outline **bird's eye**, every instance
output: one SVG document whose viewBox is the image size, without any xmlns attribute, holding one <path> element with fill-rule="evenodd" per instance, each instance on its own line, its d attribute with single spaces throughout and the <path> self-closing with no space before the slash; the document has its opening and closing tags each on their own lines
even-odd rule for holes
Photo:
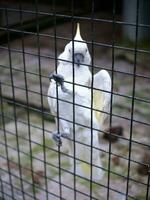
<svg viewBox="0 0 150 200">
<path fill-rule="evenodd" d="M 70 54 L 71 52 L 71 50 L 69 49 Z"/>
<path fill-rule="evenodd" d="M 87 53 L 87 48 L 86 51 Z"/>
</svg>

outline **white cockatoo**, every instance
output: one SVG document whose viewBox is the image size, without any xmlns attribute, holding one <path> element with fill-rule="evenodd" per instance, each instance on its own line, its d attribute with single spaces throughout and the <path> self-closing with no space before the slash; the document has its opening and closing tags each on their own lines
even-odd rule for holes
<svg viewBox="0 0 150 200">
<path fill-rule="evenodd" d="M 100 132 L 104 130 L 104 123 L 108 115 L 105 113 L 109 112 L 110 102 L 111 80 L 110 76 L 106 70 L 102 70 L 95 74 L 93 78 L 93 85 L 92 82 L 92 76 L 88 66 L 91 64 L 91 59 L 87 45 L 81 37 L 79 24 L 78 23 L 76 34 L 74 41 L 69 42 L 65 47 L 64 51 L 60 54 L 59 59 L 59 63 L 57 69 L 57 73 L 53 73 L 50 77 L 50 85 L 48 91 L 48 101 L 50 108 L 52 114 L 56 116 L 56 122 L 59 126 L 59 131 L 56 131 L 53 135 L 53 139 L 56 141 L 58 145 L 61 145 L 63 138 L 68 138 L 68 146 L 69 154 L 73 156 L 75 152 L 76 174 L 86 178 L 90 178 L 91 168 L 92 166 L 92 176 L 93 180 L 100 180 L 103 175 L 100 152 L 99 136 Z M 74 168 L 73 163 L 73 159 L 70 158 L 72 169 Z M 93 109 L 90 108 L 92 104 Z M 91 143 L 93 148 L 91 150 Z M 92 143 L 90 142 L 92 137 Z M 92 151 L 92 157 L 90 156 Z M 93 100 L 93 103 L 90 101 Z"/>
</svg>

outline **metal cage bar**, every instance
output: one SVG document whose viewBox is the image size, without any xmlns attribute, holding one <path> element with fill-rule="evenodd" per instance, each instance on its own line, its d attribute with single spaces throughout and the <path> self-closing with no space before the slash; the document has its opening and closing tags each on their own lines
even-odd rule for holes
<svg viewBox="0 0 150 200">
<path fill-rule="evenodd" d="M 132 156 L 133 148 L 134 144 L 141 150 L 146 149 L 150 150 L 150 146 L 148 142 L 134 138 L 134 125 L 150 127 L 150 121 L 135 118 L 135 108 L 136 102 L 146 104 L 147 108 L 150 104 L 150 100 L 144 96 L 140 96 L 136 95 L 136 84 L 138 78 L 148 82 L 150 79 L 149 75 L 143 74 L 136 69 L 138 65 L 137 60 L 139 54 L 148 56 L 150 53 L 149 49 L 143 49 L 138 46 L 139 39 L 138 34 L 139 28 L 144 28 L 149 29 L 150 25 L 141 23 L 139 13 L 141 0 L 136 0 L 136 22 L 126 22 L 117 18 L 116 0 L 113 0 L 112 15 L 111 19 L 95 16 L 96 0 L 90 0 L 89 6 L 90 10 L 85 16 L 76 13 L 75 4 L 74 0 L 70 2 L 71 13 L 62 13 L 57 11 L 57 1 L 52 0 L 52 8 L 49 12 L 39 10 L 39 0 L 34 0 L 35 10 L 23 8 L 22 1 L 19 0 L 19 6 L 12 8 L 5 6 L 0 6 L 0 13 L 4 13 L 5 19 L 5 25 L 0 25 L 0 37 L 6 36 L 6 41 L 1 41 L 0 48 L 0 52 L 7 52 L 8 62 L 0 63 L 0 69 L 9 73 L 9 81 L 2 79 L 0 82 L 0 132 L 1 136 L 0 145 L 4 151 L 0 151 L 0 180 L 0 199 L 17 199 L 17 192 L 20 199 L 40 199 L 37 190 L 41 191 L 41 193 L 46 200 L 53 199 L 53 198 L 66 200 L 71 198 L 71 196 L 65 197 L 64 190 L 68 190 L 73 194 L 72 198 L 75 200 L 79 199 L 78 194 L 82 195 L 86 199 L 97 200 L 102 199 L 113 200 L 112 193 L 119 195 L 124 199 L 129 200 L 129 199 L 140 200 L 141 196 L 130 193 L 130 185 L 134 184 L 138 187 L 144 188 L 145 193 L 142 198 L 148 200 L 149 198 L 150 170 L 150 163 L 143 160 L 140 161 Z M 42 59 L 48 59 L 54 62 L 54 69 L 57 74 L 58 62 L 63 61 L 68 62 L 72 68 L 73 76 L 72 82 L 64 80 L 64 83 L 72 84 L 73 91 L 72 102 L 60 98 L 59 93 L 59 86 L 56 87 L 56 97 L 48 96 L 43 88 L 43 80 L 50 77 L 42 71 Z M 88 66 L 91 72 L 91 86 L 86 86 L 76 83 L 74 66 L 76 64 L 74 59 L 75 47 L 75 42 L 85 43 L 91 47 L 91 64 L 87 65 L 83 64 L 83 66 Z M 58 134 L 61 135 L 61 120 L 72 124 L 73 133 L 73 137 L 65 139 L 72 143 L 73 151 L 73 155 L 68 154 L 68 152 L 62 150 L 60 146 L 49 146 L 47 143 L 47 135 L 52 136 L 53 132 L 46 127 L 45 117 L 57 120 L 56 127 Z M 125 121 L 129 124 L 129 133 L 128 137 L 118 135 L 110 130 L 99 130 L 93 127 L 93 113 L 94 111 L 109 115 L 109 126 L 112 127 L 114 118 Z M 108 142 L 108 149 L 93 146 L 94 131 L 97 131 L 111 138 L 115 136 L 120 142 L 128 144 L 128 151 L 127 155 L 123 155 L 113 149 L 111 139 Z M 132 53 L 134 57 L 133 64 L 133 72 L 128 72 L 115 68 L 115 51 L 118 50 Z M 130 26 L 135 28 L 135 37 L 134 46 L 130 47 L 117 44 L 117 39 L 116 30 L 118 25 L 122 27 Z M 106 69 L 111 75 L 112 84 L 110 92 L 94 88 L 94 76 L 95 70 Z M 95 22 L 104 23 L 112 27 L 112 38 L 111 42 L 97 42 L 94 37 L 94 25 Z M 109 113 L 102 110 L 94 109 L 93 102 L 95 90 L 111 94 L 111 104 Z M 90 29 L 89 34 L 92 40 L 84 41 L 79 41 L 74 39 L 74 32 L 77 21 L 86 22 L 90 22 Z M 127 94 L 123 92 L 115 91 L 115 74 L 122 76 L 127 76 L 133 80 L 130 86 L 132 87 L 132 94 Z M 98 46 L 104 48 L 111 50 L 111 66 L 106 65 L 102 66 L 95 64 L 95 50 Z M 75 90 L 76 86 L 90 89 L 91 101 L 90 107 L 77 104 L 76 101 Z M 113 98 L 121 98 L 131 102 L 130 115 L 118 114 L 114 112 Z M 72 41 L 72 61 L 70 61 L 58 58 L 58 41 L 65 43 Z M 90 110 L 90 115 L 91 123 L 87 126 L 76 122 L 76 106 Z M 71 37 L 64 37 L 58 34 L 58 24 L 60 19 L 63 19 L 71 24 Z M 76 126 L 90 130 L 90 144 L 86 144 L 76 138 Z M 60 105 L 62 102 L 71 104 L 73 112 L 73 119 L 65 119 L 60 116 Z M 52 32 L 47 33 L 41 32 L 40 25 L 40 17 L 52 17 L 53 28 L 52 26 Z M 53 55 L 41 52 L 41 38 L 46 38 L 47 41 L 53 41 L 54 45 Z M 76 152 L 79 144 L 90 149 L 90 161 L 86 161 L 79 158 Z M 127 163 L 126 173 L 122 173 L 112 168 L 112 158 L 114 157 Z M 93 163 L 93 153 L 95 150 L 100 152 L 107 157 L 106 164 L 102 167 Z M 81 162 L 90 166 L 90 178 L 80 176 L 77 172 L 77 162 Z M 145 179 L 134 177 L 131 172 L 132 165 L 146 168 L 147 172 Z M 24 15 L 33 15 L 34 19 L 36 30 L 29 30 L 24 27 Z M 36 45 L 37 52 L 32 52 L 26 49 L 25 37 L 36 37 Z M 93 178 L 93 172 L 94 168 L 102 169 L 107 174 L 104 181 L 96 182 Z M 57 114 L 50 113 L 44 100 L 48 97 L 56 100 Z M 37 59 L 37 71 L 33 71 L 27 67 L 27 56 L 31 56 Z M 125 182 L 125 187 L 123 191 L 111 184 L 112 175 Z M 30 88 L 28 80 L 28 74 L 38 80 L 39 92 Z M 19 26 L 11 26 L 9 20 L 9 13 L 16 13 L 19 18 Z M 13 63 L 12 53 L 22 56 L 22 69 Z M 35 141 L 32 137 L 32 128 L 41 132 L 42 136 L 42 141 Z M 24 86 L 15 84 L 15 77 L 14 72 L 23 75 L 23 80 Z M 63 165 L 64 157 L 73 160 L 73 167 L 72 171 Z M 40 126 L 32 122 L 30 112 L 34 112 L 35 115 L 39 115 L 41 122 Z M 20 47 L 13 47 L 12 40 L 15 33 L 20 39 L 21 43 Z M 27 127 L 27 138 L 19 133 L 19 123 Z M 34 145 L 38 146 L 41 150 L 43 158 L 35 156 L 33 150 Z M 44 171 L 41 175 L 36 170 L 35 161 L 42 163 Z M 30 94 L 38 95 L 40 101 L 38 105 L 30 101 Z M 20 140 L 27 142 L 29 149 L 28 153 L 22 149 Z M 106 192 L 102 197 L 96 196 L 95 188 L 102 189 Z M 86 181 L 84 186 L 88 188 L 88 192 L 78 188 L 78 183 Z M 29 160 L 29 166 L 24 166 L 21 155 L 27 156 Z M 21 91 L 25 94 L 25 99 L 21 100 L 16 94 L 17 89 Z M 56 163 L 52 163 L 52 158 L 48 158 L 48 153 L 57 154 Z M 73 181 L 68 184 L 64 180 L 64 174 L 73 177 Z M 18 117 L 18 109 L 22 109 L 26 115 L 23 119 Z M 7 121 L 11 121 L 14 125 L 14 129 L 11 130 L 7 129 Z M 5 111 L 5 104 L 11 106 L 12 110 L 12 114 Z M 49 175 L 49 168 L 53 168 L 58 177 Z M 12 160 L 10 152 L 16 152 L 17 160 Z M 15 146 L 10 143 L 8 137 L 15 137 Z M 31 174 L 31 180 L 25 179 L 25 172 Z M 40 177 L 43 181 L 43 185 L 36 180 Z M 57 189 L 50 188 L 50 183 L 55 185 Z M 12 93 L 6 95 L 5 88 Z M 3 174 L 7 174 L 7 179 L 3 178 Z M 17 180 L 17 185 L 14 184 L 14 180 Z M 30 188 L 27 191 L 26 184 Z M 13 166 L 17 166 L 15 171 Z"/>
</svg>

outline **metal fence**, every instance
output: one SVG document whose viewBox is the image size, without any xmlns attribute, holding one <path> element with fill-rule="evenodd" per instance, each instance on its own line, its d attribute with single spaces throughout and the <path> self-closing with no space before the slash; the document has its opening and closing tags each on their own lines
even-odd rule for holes
<svg viewBox="0 0 150 200">
<path fill-rule="evenodd" d="M 71 3 L 71 14 L 59 13 L 56 9 L 56 1 L 54 1 L 51 13 L 38 10 L 38 1 L 35 2 L 35 10 L 24 9 L 20 3 L 18 8 L 12 8 L 5 6 L 0 6 L 0 12 L 4 14 L 5 25 L 0 25 L 1 37 L 0 53 L 6 52 L 8 62 L 0 63 L 1 72 L 0 93 L 1 108 L 0 141 L 0 199 L 99 199 L 124 199 L 149 200 L 149 162 L 132 156 L 134 144 L 138 146 L 137 154 L 144 151 L 144 153 L 149 151 L 148 131 L 140 139 L 133 136 L 135 126 L 145 126 L 149 130 L 150 126 L 149 122 L 142 120 L 141 117 L 135 119 L 135 103 L 146 105 L 146 111 L 149 107 L 150 103 L 149 99 L 144 96 L 138 97 L 136 93 L 136 82 L 138 78 L 149 83 L 149 77 L 140 71 L 137 71 L 138 55 L 149 56 L 150 51 L 139 47 L 138 42 L 138 32 L 139 28 L 150 28 L 150 25 L 139 23 L 139 10 L 140 0 L 136 0 L 136 23 L 126 22 L 116 18 L 116 0 L 113 1 L 112 15 L 111 19 L 95 17 L 95 6 L 93 0 L 89 6 L 91 12 L 86 15 L 75 15 L 74 2 Z M 70 155 L 60 147 L 48 141 L 47 134 L 50 138 L 53 132 L 45 124 L 45 120 L 53 122 L 54 117 L 60 118 L 58 112 L 56 117 L 50 114 L 49 110 L 45 105 L 45 99 L 47 99 L 47 94 L 43 89 L 43 78 L 47 84 L 46 91 L 48 90 L 49 76 L 42 71 L 43 66 L 42 62 L 42 58 L 54 61 L 55 71 L 57 71 L 58 53 L 58 42 L 63 41 L 66 43 L 74 39 L 74 30 L 78 21 L 84 21 L 90 23 L 91 31 L 91 40 L 86 42 L 91 48 L 91 53 L 92 61 L 90 67 L 93 78 L 95 70 L 106 69 L 110 73 L 112 81 L 110 112 L 106 113 L 110 118 L 109 124 L 112 128 L 113 117 L 118 120 L 128 121 L 128 137 L 122 135 L 118 135 L 110 130 L 108 131 L 102 131 L 109 139 L 107 143 L 107 148 L 96 147 L 92 146 L 93 130 L 91 127 L 91 144 L 89 147 L 91 150 L 91 162 L 88 164 L 91 166 L 90 179 L 83 178 L 76 174 L 76 160 L 78 160 L 76 153 L 76 144 L 81 142 L 76 140 L 75 133 L 72 140 L 73 142 L 74 155 Z M 92 157 L 92 153 L 94 148 L 102 152 L 105 158 L 103 167 L 100 168 L 105 172 L 105 180 L 97 182 L 92 179 L 93 168 Z M 94 22 L 104 23 L 112 28 L 112 40 L 110 44 L 103 42 L 96 42 L 94 36 Z M 135 28 L 135 40 L 132 45 L 126 46 L 126 43 L 122 44 L 118 44 L 116 33 L 117 26 L 130 26 Z M 133 69 L 132 73 L 121 70 L 115 68 L 116 57 L 115 56 L 117 51 L 130 52 L 133 57 L 132 63 Z M 102 47 L 108 49 L 111 53 L 111 68 L 104 66 L 97 66 L 94 61 L 95 56 L 94 52 L 96 47 Z M 114 91 L 114 85 L 116 77 L 116 73 L 122 77 L 127 76 L 133 81 L 130 84 L 131 94 Z M 113 111 L 113 97 L 119 97 L 123 99 L 127 99 L 130 104 L 130 109 L 127 115 L 123 115 L 120 110 L 118 114 Z M 57 35 L 57 24 L 59 20 L 71 22 L 71 38 L 62 37 Z M 42 36 L 48 40 L 53 40 L 54 44 L 54 56 L 41 53 L 40 39 Z M 40 31 L 40 16 L 52 17 L 53 34 L 44 33 Z M 33 53 L 26 49 L 25 36 L 32 36 L 36 38 L 37 52 Z M 35 16 L 36 29 L 31 30 L 26 28 L 23 19 L 23 14 Z M 115 147 L 112 148 L 113 143 L 110 137 L 114 137 L 126 144 L 127 150 L 125 155 L 119 153 L 124 147 L 116 147 L 118 151 L 113 151 Z M 36 72 L 31 71 L 27 65 L 27 55 L 37 57 L 37 63 L 38 67 Z M 9 25 L 9 13 L 17 13 L 20 23 L 19 29 L 14 26 Z M 38 79 L 39 90 L 30 89 L 28 79 L 29 74 L 34 79 Z M 72 157 L 74 166 L 73 171 L 70 171 L 62 162 L 65 157 Z M 21 62 L 22 68 L 17 68 L 13 63 L 13 52 L 22 57 Z M 20 48 L 13 47 L 12 40 L 17 34 L 20 39 Z M 40 115 L 40 127 L 31 119 L 32 111 L 36 115 Z M 42 160 L 39 156 L 34 156 L 34 145 L 38 145 L 40 149 L 39 153 L 43 154 Z M 126 173 L 119 171 L 120 160 L 124 160 L 126 167 Z M 22 74 L 23 79 L 16 85 L 16 77 L 14 73 Z M 32 137 L 33 132 L 37 132 L 40 131 L 40 141 L 36 140 Z M 72 179 L 66 184 L 64 180 L 64 174 L 72 175 Z M 141 175 L 137 175 L 137 167 L 146 169 L 145 175 L 142 170 Z M 36 161 L 43 165 L 42 170 L 37 170 L 35 165 Z M 49 159 L 47 156 L 49 151 L 55 153 L 55 162 L 53 162 L 53 157 L 51 153 Z M 32 101 L 34 97 L 29 95 L 34 94 L 38 96 L 38 103 Z M 112 177 L 118 177 L 115 186 L 111 183 Z M 23 99 L 19 99 L 17 95 L 18 90 L 24 95 Z M 19 116 L 19 109 L 25 110 L 24 111 L 22 120 Z M 25 129 L 25 135 L 21 134 L 20 125 L 22 123 L 21 129 Z M 22 140 L 28 147 L 28 152 L 23 146 Z M 50 167 L 56 173 L 49 175 Z M 75 114 L 75 100 L 73 100 L 73 111 Z M 75 117 L 73 117 L 74 134 L 75 132 Z M 112 192 L 121 196 L 116 197 L 112 197 Z M 79 186 L 83 180 L 85 189 Z M 3 80 L 7 70 L 10 73 Z M 98 191 L 101 191 L 101 195 L 97 196 Z M 91 117 L 93 110 L 91 102 Z M 26 156 L 28 165 L 24 162 Z M 55 185 L 50 186 L 49 183 L 54 183 Z M 112 158 L 115 164 L 115 168 L 112 162 Z M 65 194 L 64 190 L 70 191 Z M 16 140 L 12 145 L 12 140 Z M 59 99 L 57 95 L 57 104 Z M 15 160 L 13 154 L 16 154 Z M 7 122 L 10 123 L 9 128 Z"/>
</svg>

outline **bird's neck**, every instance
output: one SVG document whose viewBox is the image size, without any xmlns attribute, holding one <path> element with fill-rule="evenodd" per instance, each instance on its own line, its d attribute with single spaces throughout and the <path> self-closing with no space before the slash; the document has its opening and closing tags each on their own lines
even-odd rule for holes
<svg viewBox="0 0 150 200">
<path fill-rule="evenodd" d="M 90 78 L 90 74 L 91 74 L 89 69 L 88 66 L 78 66 L 74 65 L 74 69 L 73 71 L 73 67 L 69 65 L 64 66 L 63 64 L 63 66 L 59 66 L 58 69 L 58 73 L 62 75 L 66 81 L 73 82 L 73 75 L 74 77 L 74 82 L 78 84 L 81 84 L 85 85 L 85 84 L 89 79 Z"/>
</svg>

